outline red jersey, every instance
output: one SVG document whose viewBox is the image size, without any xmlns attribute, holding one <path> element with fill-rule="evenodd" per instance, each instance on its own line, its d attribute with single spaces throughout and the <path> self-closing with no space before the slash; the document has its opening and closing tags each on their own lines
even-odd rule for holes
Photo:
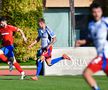
<svg viewBox="0 0 108 90">
<path fill-rule="evenodd" d="M 3 46 L 6 46 L 13 45 L 14 40 L 13 36 L 13 32 L 15 32 L 19 29 L 11 25 L 8 25 L 4 28 L 0 28 L 0 33 L 1 37 L 0 40 L 1 38 L 3 42 Z"/>
</svg>

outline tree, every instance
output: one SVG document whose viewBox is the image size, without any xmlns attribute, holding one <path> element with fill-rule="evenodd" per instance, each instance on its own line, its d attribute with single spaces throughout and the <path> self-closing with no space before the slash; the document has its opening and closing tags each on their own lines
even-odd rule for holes
<svg viewBox="0 0 108 90">
<path fill-rule="evenodd" d="M 36 50 L 38 49 L 39 45 L 39 44 L 34 47 L 29 51 L 30 50 L 27 50 L 28 45 L 34 40 L 35 40 L 35 39 L 37 35 L 37 30 L 38 26 L 37 22 L 38 18 L 42 17 L 43 15 L 42 0 L 2 0 L 2 16 L 6 16 L 8 19 L 8 23 L 18 27 L 22 29 L 23 30 L 25 34 L 28 39 L 28 40 L 27 44 L 24 43 L 22 37 L 21 39 L 21 35 L 19 33 L 15 33 L 15 41 L 14 39 L 15 43 L 14 45 L 15 47 L 15 55 L 18 61 L 26 61 L 31 58 L 33 59 L 35 58 Z"/>
</svg>

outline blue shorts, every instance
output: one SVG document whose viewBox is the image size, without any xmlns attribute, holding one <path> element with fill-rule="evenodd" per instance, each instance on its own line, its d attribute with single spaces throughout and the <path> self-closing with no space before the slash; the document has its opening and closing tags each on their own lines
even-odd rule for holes
<svg viewBox="0 0 108 90">
<path fill-rule="evenodd" d="M 9 45 L 11 46 L 6 46 L 1 48 L 0 51 L 1 49 L 4 53 L 4 55 L 5 55 L 9 58 L 14 57 L 14 51 L 13 53 L 14 47 L 13 45 Z"/>
</svg>

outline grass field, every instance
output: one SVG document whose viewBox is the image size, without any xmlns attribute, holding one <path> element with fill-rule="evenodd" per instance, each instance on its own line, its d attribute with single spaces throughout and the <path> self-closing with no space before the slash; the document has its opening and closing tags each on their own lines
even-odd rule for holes
<svg viewBox="0 0 108 90">
<path fill-rule="evenodd" d="M 87 84 L 85 83 L 84 79 L 80 76 L 48 76 L 46 77 L 40 76 L 40 80 L 38 81 L 34 81 L 30 80 L 30 76 L 26 77 L 26 80 L 19 80 L 19 76 L 0 76 L 0 90 L 91 90 Z M 108 86 L 108 81 L 107 77 L 101 76 L 97 76 L 94 78 L 96 78 L 101 88 L 101 90 L 107 90 Z"/>
</svg>

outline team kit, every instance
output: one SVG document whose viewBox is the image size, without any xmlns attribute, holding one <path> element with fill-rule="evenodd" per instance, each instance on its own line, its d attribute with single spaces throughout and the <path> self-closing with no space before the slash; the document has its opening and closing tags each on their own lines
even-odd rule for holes
<svg viewBox="0 0 108 90">
<path fill-rule="evenodd" d="M 83 73 L 84 78 L 87 83 L 88 83 L 92 90 L 100 90 L 100 88 L 97 83 L 95 79 L 93 78 L 93 74 L 94 74 L 99 71 L 104 71 L 107 76 L 108 74 L 108 42 L 107 38 L 108 28 L 108 18 L 103 16 L 103 11 L 101 5 L 97 3 L 94 3 L 90 5 L 90 10 L 92 17 L 92 18 L 88 25 L 89 32 L 87 36 L 88 36 L 87 39 L 80 40 L 76 40 L 76 42 L 75 46 L 78 47 L 86 44 L 91 41 L 92 41 L 96 49 L 97 53 L 97 57 L 94 58 L 85 69 Z M 39 76 L 42 68 L 42 63 L 45 61 L 49 67 L 50 67 L 55 64 L 62 60 L 70 60 L 68 61 L 74 60 L 71 58 L 66 54 L 65 53 L 61 56 L 57 58 L 53 59 L 52 58 L 52 53 L 53 45 L 56 41 L 56 36 L 52 29 L 47 26 L 44 19 L 43 18 L 39 18 L 38 23 L 40 28 L 38 30 L 38 35 L 34 41 L 28 46 L 28 49 L 30 49 L 40 41 L 41 41 L 41 47 L 37 52 L 37 66 L 36 75 L 32 77 L 31 78 L 31 79 L 36 81 L 39 80 Z M 3 46 L 0 50 L 0 60 L 7 63 L 9 66 L 9 70 L 12 71 L 14 66 L 19 73 L 20 71 L 21 76 L 21 80 L 22 80 L 26 77 L 25 73 L 18 62 L 17 61 L 14 54 L 14 41 L 13 34 L 14 32 L 18 32 L 22 34 L 21 35 L 25 42 L 27 42 L 27 37 L 26 39 L 25 35 L 22 30 L 14 26 L 10 25 L 7 24 L 7 22 L 6 18 L 2 17 L 0 19 L 0 38 L 2 41 L 2 46 Z"/>
</svg>

